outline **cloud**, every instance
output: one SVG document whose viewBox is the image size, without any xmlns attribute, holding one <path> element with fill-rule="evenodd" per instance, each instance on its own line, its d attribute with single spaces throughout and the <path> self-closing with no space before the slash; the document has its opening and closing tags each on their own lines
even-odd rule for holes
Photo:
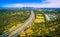
<svg viewBox="0 0 60 37">
<path fill-rule="evenodd" d="M 43 3 L 39 4 L 39 7 L 46 8 L 60 8 L 60 0 L 47 0 L 43 1 Z"/>
<path fill-rule="evenodd" d="M 59 9 L 60 5 L 60 0 L 47 0 L 43 2 L 45 4 L 42 4 L 43 6 L 48 7 L 56 7 L 57 8 L 58 7 Z M 47 2 L 49 3 L 46 3 Z"/>
<path fill-rule="evenodd" d="M 38 8 L 36 7 L 41 8 L 60 8 L 60 0 L 46 0 L 41 3 L 26 3 L 14 4 L 4 5 L 4 7 L 34 7 Z"/>
</svg>

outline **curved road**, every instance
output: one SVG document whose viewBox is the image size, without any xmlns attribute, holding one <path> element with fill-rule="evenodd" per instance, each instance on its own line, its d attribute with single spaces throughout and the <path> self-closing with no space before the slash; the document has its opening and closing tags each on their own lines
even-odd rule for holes
<svg viewBox="0 0 60 37">
<path fill-rule="evenodd" d="M 5 36 L 11 37 L 15 37 L 20 34 L 22 33 L 20 32 L 22 32 L 32 24 L 35 18 L 35 14 L 34 14 L 33 10 L 31 10 L 31 14 L 29 18 L 23 23 L 19 26 L 13 30 L 10 31 L 0 36 L 1 37 L 7 37 Z"/>
</svg>

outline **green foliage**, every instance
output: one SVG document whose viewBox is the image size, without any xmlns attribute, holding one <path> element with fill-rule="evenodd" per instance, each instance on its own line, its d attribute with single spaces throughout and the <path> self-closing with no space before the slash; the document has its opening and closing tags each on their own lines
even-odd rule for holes
<svg viewBox="0 0 60 37">
<path fill-rule="evenodd" d="M 28 10 L 13 10 L 7 9 L 9 10 L 5 9 L 2 9 L 4 10 L 0 10 L 0 34 L 2 34 L 8 32 L 9 27 L 10 28 L 15 25 L 19 22 L 23 23 L 28 17 L 29 19 L 30 12 L 30 11 Z M 6 32 L 3 31 L 7 30 Z M 28 11 L 29 11 L 28 13 L 27 11 Z"/>
</svg>

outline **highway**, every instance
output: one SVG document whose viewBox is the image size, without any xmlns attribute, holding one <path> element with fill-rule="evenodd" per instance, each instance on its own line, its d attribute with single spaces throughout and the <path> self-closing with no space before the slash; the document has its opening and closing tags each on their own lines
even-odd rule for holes
<svg viewBox="0 0 60 37">
<path fill-rule="evenodd" d="M 51 20 L 50 19 L 50 17 L 46 14 L 44 14 L 46 18 L 47 21 Z"/>
<path fill-rule="evenodd" d="M 19 25 L 21 26 L 19 26 L 13 30 L 10 31 L 0 36 L 1 37 L 7 37 L 5 36 L 11 37 L 15 37 L 20 34 L 27 28 L 32 24 L 35 18 L 35 15 L 33 11 L 31 9 L 31 12 L 30 17 L 23 23 Z"/>
<path fill-rule="evenodd" d="M 46 18 L 47 21 L 51 20 L 53 18 L 56 19 L 56 16 L 50 14 L 44 14 Z M 51 18 L 51 17 L 53 17 Z"/>
</svg>

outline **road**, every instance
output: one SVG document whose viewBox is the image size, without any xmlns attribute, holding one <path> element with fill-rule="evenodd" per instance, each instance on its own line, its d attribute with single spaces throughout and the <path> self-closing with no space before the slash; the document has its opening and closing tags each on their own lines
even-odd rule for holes
<svg viewBox="0 0 60 37">
<path fill-rule="evenodd" d="M 22 33 L 20 32 L 22 32 L 32 24 L 35 18 L 35 15 L 33 11 L 31 9 L 31 14 L 29 18 L 23 23 L 19 26 L 13 30 L 10 31 L 0 36 L 1 37 L 7 37 L 5 36 L 11 37 L 15 37 L 20 34 Z"/>
<path fill-rule="evenodd" d="M 44 14 L 46 18 L 46 20 L 48 20 L 49 22 L 50 18 L 47 14 Z"/>
<path fill-rule="evenodd" d="M 54 18 L 55 21 L 56 17 L 56 16 L 49 14 L 44 14 L 46 18 L 47 21 L 49 21 Z M 52 17 L 52 18 L 51 19 L 51 17 Z"/>
</svg>

